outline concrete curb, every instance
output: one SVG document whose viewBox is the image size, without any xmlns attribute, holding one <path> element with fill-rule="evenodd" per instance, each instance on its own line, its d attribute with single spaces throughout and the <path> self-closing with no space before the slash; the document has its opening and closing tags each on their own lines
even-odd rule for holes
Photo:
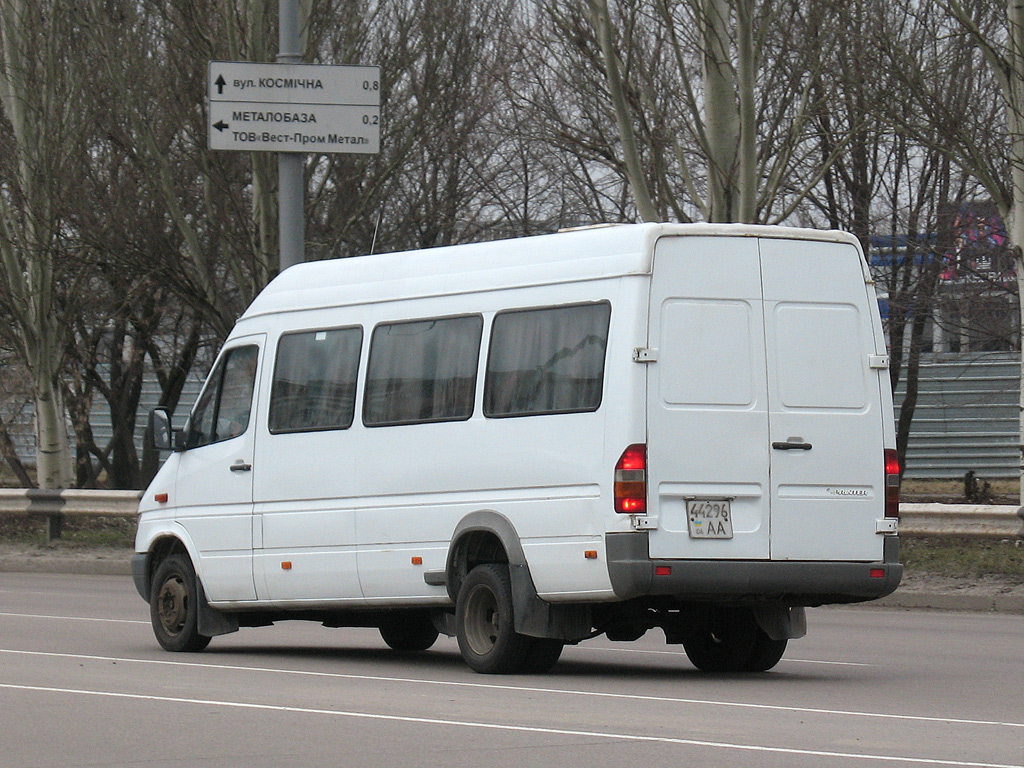
<svg viewBox="0 0 1024 768">
<path fill-rule="evenodd" d="M 882 608 L 921 609 L 952 611 L 979 612 L 990 612 L 1014 614 L 1024 614 L 1024 595 L 978 594 L 961 594 L 954 591 L 942 592 L 898 591 L 894 594 L 873 602 L 867 605 Z"/>
<path fill-rule="evenodd" d="M 876 601 L 855 604 L 850 607 L 866 607 L 1020 614 L 1024 615 L 1024 594 L 978 594 L 953 590 L 939 591 L 898 589 L 894 594 Z M 130 553 L 114 552 L 108 554 L 79 556 L 44 553 L 39 555 L 27 554 L 0 555 L 0 573 L 8 572 L 121 576 L 131 578 Z"/>
<path fill-rule="evenodd" d="M 95 575 L 131 576 L 130 560 L 117 557 L 104 557 L 88 558 L 21 555 L 11 555 L 9 556 L 0 556 L 0 573 L 7 572 Z"/>
</svg>

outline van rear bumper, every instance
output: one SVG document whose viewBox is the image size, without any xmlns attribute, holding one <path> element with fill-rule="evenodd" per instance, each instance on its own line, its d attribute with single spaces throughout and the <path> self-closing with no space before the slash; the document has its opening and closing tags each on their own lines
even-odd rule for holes
<svg viewBox="0 0 1024 768">
<path fill-rule="evenodd" d="M 614 592 L 621 600 L 648 596 L 667 596 L 686 601 L 720 601 L 780 602 L 793 606 L 811 606 L 872 600 L 893 593 L 902 579 L 903 567 L 898 561 L 898 539 L 894 535 L 885 537 L 883 562 L 694 560 L 651 559 L 648 555 L 647 532 L 607 534 L 606 539 L 609 572 Z"/>
</svg>

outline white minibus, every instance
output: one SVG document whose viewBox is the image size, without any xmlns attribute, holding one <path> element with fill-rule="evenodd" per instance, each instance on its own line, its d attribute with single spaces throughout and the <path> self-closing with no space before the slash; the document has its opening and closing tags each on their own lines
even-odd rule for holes
<svg viewBox="0 0 1024 768">
<path fill-rule="evenodd" d="M 536 237 L 299 264 L 275 278 L 236 322 L 184 427 L 173 430 L 167 413 L 158 409 L 149 418 L 155 446 L 172 451 L 141 501 L 133 573 L 160 645 L 171 651 L 197 651 L 221 634 L 289 619 L 315 620 L 329 627 L 375 627 L 397 651 L 426 651 L 442 633 L 455 637 L 467 665 L 482 673 L 542 672 L 554 666 L 564 646 L 601 635 L 628 642 L 657 627 L 703 671 L 760 671 L 771 669 L 806 628 L 805 607 L 871 600 L 893 592 L 901 579 L 897 533 L 899 480 L 886 349 L 872 280 L 857 239 L 845 233 L 759 226 L 650 223 L 592 228 Z"/>
</svg>

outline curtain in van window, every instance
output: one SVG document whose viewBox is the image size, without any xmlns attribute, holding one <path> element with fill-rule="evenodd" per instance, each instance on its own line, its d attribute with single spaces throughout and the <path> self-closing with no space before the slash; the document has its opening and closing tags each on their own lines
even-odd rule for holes
<svg viewBox="0 0 1024 768">
<path fill-rule="evenodd" d="M 379 426 L 468 419 L 472 414 L 482 323 L 480 315 L 378 325 L 372 335 L 364 407 L 364 423 L 368 426 Z"/>
<path fill-rule="evenodd" d="M 602 395 L 604 364 L 611 305 L 601 303 L 499 313 L 495 318 L 492 331 L 485 386 L 484 412 L 489 418 L 593 411 L 599 407 Z"/>
<path fill-rule="evenodd" d="M 353 419 L 357 375 L 362 339 L 362 328 L 344 328 L 284 334 L 279 341 L 269 413 L 269 428 L 272 433 L 349 428 Z"/>
</svg>

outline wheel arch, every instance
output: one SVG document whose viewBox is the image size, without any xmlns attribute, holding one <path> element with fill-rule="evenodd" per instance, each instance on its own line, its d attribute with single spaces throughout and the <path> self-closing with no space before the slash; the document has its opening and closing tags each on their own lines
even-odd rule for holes
<svg viewBox="0 0 1024 768">
<path fill-rule="evenodd" d="M 537 637 L 574 641 L 582 639 L 591 633 L 591 609 L 586 605 L 549 604 L 538 596 L 519 535 L 514 525 L 507 517 L 493 510 L 479 510 L 468 515 L 461 520 L 453 533 L 446 566 L 446 587 L 452 602 L 456 604 L 463 583 L 470 570 L 478 565 L 489 563 L 507 564 L 512 585 L 515 630 L 521 634 Z"/>
<path fill-rule="evenodd" d="M 453 532 L 446 565 L 446 584 L 448 593 L 453 603 L 457 600 L 463 581 L 473 567 L 486 563 L 503 563 L 511 566 L 522 566 L 528 569 L 524 551 L 515 527 L 505 516 L 492 510 L 479 510 L 468 515 L 460 521 Z"/>
<path fill-rule="evenodd" d="M 143 584 L 138 585 L 140 593 L 145 587 L 145 595 L 149 594 L 153 577 L 161 562 L 169 556 L 176 554 L 187 556 L 191 562 L 197 578 L 201 581 L 202 577 L 200 569 L 201 565 L 196 548 L 185 530 L 175 523 L 151 534 L 145 550 L 145 565 L 142 571 Z"/>
<path fill-rule="evenodd" d="M 200 632 L 205 635 L 214 636 L 237 631 L 239 625 L 237 617 L 211 608 L 206 600 L 200 559 L 195 545 L 183 527 L 175 523 L 156 531 L 150 536 L 145 555 L 145 561 L 140 573 L 136 577 L 136 588 L 148 603 L 152 587 L 153 578 L 161 562 L 170 556 L 178 554 L 188 558 L 195 574 L 199 609 L 198 619 Z"/>
</svg>

